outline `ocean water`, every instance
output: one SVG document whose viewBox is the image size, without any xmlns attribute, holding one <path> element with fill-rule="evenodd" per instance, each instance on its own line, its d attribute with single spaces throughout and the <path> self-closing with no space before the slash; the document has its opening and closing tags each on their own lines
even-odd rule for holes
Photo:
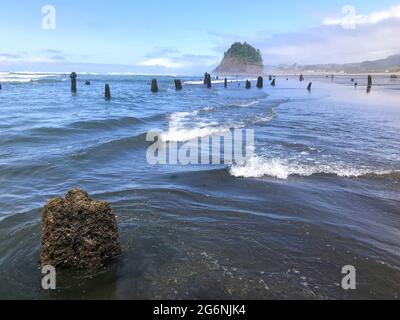
<svg viewBox="0 0 400 320">
<path fill-rule="evenodd" d="M 333 79 L 314 76 L 301 83 L 294 77 L 278 77 L 275 89 L 266 82 L 265 89 L 245 90 L 243 83 L 233 79 L 226 90 L 219 81 L 207 90 L 201 83 L 200 76 L 183 78 L 184 88 L 179 93 L 174 90 L 172 77 L 158 77 L 160 93 L 150 94 L 149 76 L 85 74 L 78 75 L 78 94 L 71 94 L 68 74 L 0 73 L 0 260 L 0 298 L 49 299 L 70 298 L 132 299 L 398 299 L 400 292 L 400 79 L 391 79 L 387 76 L 375 77 L 371 93 L 366 94 L 366 76 L 356 76 L 358 89 L 350 82 L 350 76 L 338 76 Z M 73 187 L 85 188 L 94 198 L 111 202 L 118 220 L 124 253 L 119 260 L 97 274 L 91 276 L 63 271 L 57 274 L 57 291 L 48 292 L 41 289 L 40 242 L 41 209 L 50 198 L 64 194 Z M 234 128 L 255 129 L 255 154 L 245 163 L 229 165 L 149 165 L 146 160 L 146 132 L 155 129 L 165 130 L 163 139 L 183 143 L 188 139 L 226 132 Z M 347 291 L 341 289 L 342 267 L 353 265 L 357 271 L 357 290 Z M 110 83 L 113 98 L 110 102 L 103 99 L 104 85 Z M 305 90 L 309 81 L 313 82 L 312 93 Z M 92 86 L 83 85 L 89 79 Z"/>
</svg>

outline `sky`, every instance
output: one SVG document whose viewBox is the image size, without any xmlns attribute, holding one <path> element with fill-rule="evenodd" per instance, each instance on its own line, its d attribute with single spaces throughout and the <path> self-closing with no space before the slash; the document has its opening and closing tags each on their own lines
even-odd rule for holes
<svg viewBox="0 0 400 320">
<path fill-rule="evenodd" d="M 200 1 L 164 0 L 141 1 L 137 0 L 117 0 L 113 1 L 95 0 L 20 0 L 16 1 L 0 0 L 0 71 L 68 71 L 72 69 L 79 72 L 131 72 L 147 74 L 199 74 L 206 70 L 211 71 L 221 60 L 224 53 L 234 41 L 246 41 L 261 50 L 266 65 L 288 64 L 345 63 L 384 58 L 390 55 L 400 53 L 400 0 L 331 0 L 327 1 L 313 0 L 283 0 L 277 1 L 255 0 L 204 0 Z"/>
</svg>

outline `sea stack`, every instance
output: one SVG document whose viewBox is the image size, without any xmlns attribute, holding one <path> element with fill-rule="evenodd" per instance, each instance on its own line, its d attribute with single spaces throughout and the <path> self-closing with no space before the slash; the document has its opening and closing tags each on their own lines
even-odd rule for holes
<svg viewBox="0 0 400 320">
<path fill-rule="evenodd" d="M 312 82 L 310 82 L 307 88 L 308 91 L 311 91 L 312 86 Z"/>
<path fill-rule="evenodd" d="M 259 75 L 264 73 L 264 65 L 262 56 L 260 51 L 252 46 L 246 42 L 242 43 L 238 42 L 234 42 L 231 46 L 224 54 L 224 56 L 219 66 L 211 73 L 216 74 L 223 76 L 250 76 Z"/>
<path fill-rule="evenodd" d="M 111 98 L 111 92 L 109 84 L 105 84 L 105 99 L 110 100 Z"/>
<path fill-rule="evenodd" d="M 263 84 L 263 77 L 259 76 L 257 82 L 257 88 L 262 89 L 264 85 Z"/>
<path fill-rule="evenodd" d="M 74 72 L 73 71 L 70 75 L 71 83 L 71 92 L 76 93 L 77 91 L 77 74 Z"/>
<path fill-rule="evenodd" d="M 248 80 L 246 80 L 246 89 L 251 89 L 251 82 Z"/>
<path fill-rule="evenodd" d="M 182 85 L 181 80 L 177 79 L 174 80 L 175 86 L 175 88 L 177 91 L 182 90 Z"/>
<path fill-rule="evenodd" d="M 271 83 L 271 86 L 275 86 L 276 85 L 276 81 L 275 78 L 274 78 Z"/>
<path fill-rule="evenodd" d="M 80 189 L 75 189 L 68 192 L 64 198 L 56 198 L 49 201 L 44 208 L 42 216 L 42 246 L 41 259 L 42 265 L 50 265 L 56 268 L 60 268 L 95 272 L 103 267 L 109 262 L 117 257 L 121 254 L 121 249 L 116 218 L 109 203 L 90 199 L 88 194 L 84 191 Z"/>
<path fill-rule="evenodd" d="M 153 79 L 151 83 L 151 92 L 156 93 L 159 91 L 158 84 L 156 79 Z"/>
</svg>

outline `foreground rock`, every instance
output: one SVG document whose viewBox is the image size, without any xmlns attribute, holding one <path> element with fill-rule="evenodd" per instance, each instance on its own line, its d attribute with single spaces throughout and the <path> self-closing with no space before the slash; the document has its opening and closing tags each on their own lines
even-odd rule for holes
<svg viewBox="0 0 400 320">
<path fill-rule="evenodd" d="M 48 202 L 43 211 L 42 222 L 42 247 L 41 260 L 43 265 L 50 265 L 56 268 L 65 268 L 77 270 L 83 270 L 94 271 L 103 267 L 109 262 L 121 254 L 121 250 L 116 219 L 111 207 L 109 203 L 90 199 L 88 195 L 85 191 L 78 189 L 73 189 L 63 198 L 56 198 Z"/>
</svg>

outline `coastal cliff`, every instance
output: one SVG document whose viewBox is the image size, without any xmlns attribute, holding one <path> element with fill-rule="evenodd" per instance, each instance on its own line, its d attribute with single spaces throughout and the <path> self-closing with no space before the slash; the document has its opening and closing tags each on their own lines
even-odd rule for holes
<svg viewBox="0 0 400 320">
<path fill-rule="evenodd" d="M 220 64 L 213 72 L 214 74 L 223 75 L 260 75 L 264 73 L 264 68 L 263 59 L 259 50 L 246 43 L 235 42 L 230 48 L 226 53 L 225 51 L 224 57 Z"/>
</svg>

